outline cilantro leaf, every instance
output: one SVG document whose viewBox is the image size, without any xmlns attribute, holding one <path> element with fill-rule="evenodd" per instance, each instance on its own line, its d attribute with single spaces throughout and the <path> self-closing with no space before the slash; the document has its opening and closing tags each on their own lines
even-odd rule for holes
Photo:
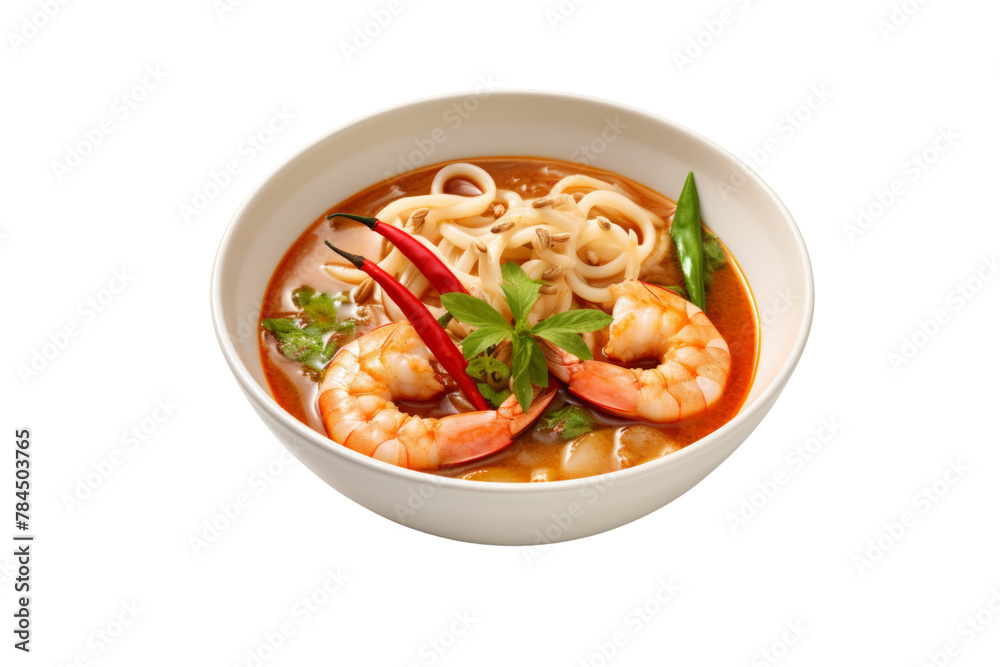
<svg viewBox="0 0 1000 667">
<path fill-rule="evenodd" d="M 323 293 L 317 293 L 312 288 L 302 287 L 293 294 L 293 298 L 299 306 L 302 312 L 303 318 L 309 320 L 312 325 L 325 332 L 335 329 L 337 325 L 337 310 L 342 299 L 341 295 L 333 296 Z"/>
<path fill-rule="evenodd" d="M 704 279 L 704 283 L 706 290 L 710 286 L 716 270 L 724 266 L 727 262 L 724 251 L 717 236 L 710 235 L 706 234 L 703 241 Z"/>
<path fill-rule="evenodd" d="M 306 365 L 316 370 L 320 370 L 330 361 L 338 346 L 334 339 L 324 346 L 321 333 L 317 327 L 311 326 L 304 328 L 299 328 L 291 318 L 270 318 L 262 321 L 262 327 L 272 332 L 277 340 L 279 349 L 288 358 Z"/>
<path fill-rule="evenodd" d="M 322 371 L 335 355 L 339 348 L 339 340 L 334 337 L 329 340 L 320 353 L 309 359 L 304 363 L 315 370 Z"/>
<path fill-rule="evenodd" d="M 562 440 L 570 440 L 591 431 L 595 423 L 592 415 L 581 407 L 567 404 L 557 410 L 551 408 L 544 413 L 536 425 L 536 430 L 549 430 L 557 433 Z"/>
<path fill-rule="evenodd" d="M 490 347 L 499 344 L 511 336 L 512 332 L 508 329 L 502 329 L 498 327 L 486 326 L 471 332 L 462 342 L 462 350 L 463 354 L 467 360 L 473 359 Z"/>
<path fill-rule="evenodd" d="M 293 301 L 300 310 L 297 315 L 280 318 L 266 318 L 261 321 L 261 327 L 274 335 L 279 350 L 284 356 L 305 366 L 315 373 L 309 373 L 318 379 L 317 373 L 323 370 L 336 353 L 343 338 L 353 336 L 357 324 L 353 319 L 337 322 L 337 308 L 343 297 L 339 295 L 332 296 L 325 293 L 316 293 L 313 288 L 302 287 L 293 292 Z M 330 331 L 334 333 L 324 343 L 324 338 Z"/>
<path fill-rule="evenodd" d="M 297 308 L 301 309 L 303 307 L 303 303 L 301 300 L 308 302 L 315 293 L 314 289 L 306 286 L 302 286 L 292 292 L 292 299 Z"/>
<path fill-rule="evenodd" d="M 262 327 L 274 333 L 289 334 L 302 333 L 303 329 L 297 325 L 293 318 L 268 318 L 261 321 Z"/>
<path fill-rule="evenodd" d="M 542 281 L 532 280 L 522 268 L 515 262 L 506 262 L 501 268 L 501 275 L 502 279 L 501 286 L 516 323 L 527 326 L 528 314 L 539 298 L 539 289 L 544 284 Z"/>
<path fill-rule="evenodd" d="M 462 293 L 453 292 L 440 295 L 442 305 L 458 320 L 469 325 L 479 327 L 497 327 L 512 331 L 513 329 L 504 317 L 485 301 Z"/>
<path fill-rule="evenodd" d="M 353 337 L 355 333 L 357 324 L 356 320 L 352 319 L 349 319 L 339 323 L 334 327 L 334 331 L 341 334 L 345 337 Z"/>
</svg>

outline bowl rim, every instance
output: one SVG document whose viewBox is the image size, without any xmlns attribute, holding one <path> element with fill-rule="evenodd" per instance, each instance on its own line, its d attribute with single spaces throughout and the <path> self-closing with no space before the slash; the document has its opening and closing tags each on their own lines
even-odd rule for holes
<svg viewBox="0 0 1000 667">
<path fill-rule="evenodd" d="M 248 398 L 272 418 L 293 432 L 298 439 L 378 473 L 394 475 L 415 484 L 492 494 L 559 493 L 620 482 L 626 479 L 659 474 L 722 443 L 728 434 L 756 418 L 756 413 L 772 405 L 797 366 L 808 339 L 814 314 L 814 277 L 809 254 L 802 234 L 789 210 L 765 181 L 734 154 L 715 142 L 679 123 L 632 105 L 585 94 L 531 89 L 502 89 L 489 92 L 489 97 L 525 97 L 536 103 L 557 100 L 563 103 L 580 102 L 608 107 L 639 116 L 652 123 L 664 125 L 745 167 L 744 174 L 757 185 L 781 214 L 793 237 L 804 267 L 803 316 L 788 355 L 775 376 L 749 409 L 741 408 L 735 417 L 710 434 L 673 453 L 633 467 L 576 479 L 521 483 L 469 480 L 438 475 L 393 465 L 364 455 L 338 444 L 296 419 L 279 405 L 272 395 L 258 384 L 240 358 L 222 318 L 221 275 L 231 259 L 228 254 L 246 211 L 253 206 L 267 184 L 278 174 L 295 166 L 338 134 L 410 108 L 459 101 L 478 92 L 471 90 L 420 97 L 388 106 L 352 119 L 301 146 L 256 183 L 244 198 L 227 224 L 213 261 L 210 286 L 210 312 L 216 337 L 228 366 Z"/>
</svg>

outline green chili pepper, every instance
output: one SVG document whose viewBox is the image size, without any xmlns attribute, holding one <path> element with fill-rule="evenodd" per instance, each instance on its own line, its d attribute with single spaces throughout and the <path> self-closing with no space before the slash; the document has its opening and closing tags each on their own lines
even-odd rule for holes
<svg viewBox="0 0 1000 667">
<path fill-rule="evenodd" d="M 671 236 L 675 244 L 684 279 L 687 294 L 690 301 L 703 310 L 705 306 L 704 264 L 702 230 L 699 201 L 693 174 L 689 172 L 679 198 L 670 231 Z"/>
</svg>

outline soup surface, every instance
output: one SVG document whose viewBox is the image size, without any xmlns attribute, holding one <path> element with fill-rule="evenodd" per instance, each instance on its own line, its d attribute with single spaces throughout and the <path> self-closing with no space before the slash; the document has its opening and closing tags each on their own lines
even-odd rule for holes
<svg viewBox="0 0 1000 667">
<path fill-rule="evenodd" d="M 730 348 L 731 368 L 722 397 L 701 414 L 668 424 L 652 424 L 614 417 L 590 406 L 561 387 L 548 410 L 571 404 L 590 414 L 595 426 L 587 432 L 566 441 L 554 430 L 532 426 L 516 437 L 509 447 L 479 460 L 436 470 L 435 474 L 474 480 L 512 482 L 551 481 L 599 474 L 637 465 L 677 451 L 718 429 L 740 411 L 752 383 L 758 352 L 758 327 L 753 299 L 734 259 L 726 252 L 727 262 L 716 271 L 706 294 L 706 314 Z M 312 223 L 287 252 L 272 276 L 262 304 L 261 319 L 288 317 L 298 312 L 292 293 L 305 286 L 327 294 L 350 293 L 356 286 L 335 278 L 326 267 L 336 259 L 323 241 L 375 260 L 385 256 L 390 246 L 362 224 L 340 219 L 331 227 L 325 216 L 337 211 L 373 217 L 388 204 L 403 197 L 427 193 L 444 162 L 403 174 L 368 188 L 335 205 Z M 526 199 L 544 196 L 562 178 L 578 173 L 620 186 L 628 198 L 669 223 L 676 205 L 671 200 L 631 180 L 609 172 L 557 160 L 522 157 L 493 157 L 465 160 L 488 171 L 499 189 L 514 191 Z M 318 408 L 320 370 L 309 369 L 281 354 L 275 337 L 261 327 L 260 348 L 263 365 L 272 394 L 286 411 L 325 436 L 326 432 Z M 666 287 L 685 284 L 666 226 L 662 230 L 667 248 L 662 259 L 642 269 L 639 279 Z M 354 304 L 348 296 L 339 306 L 339 317 L 356 319 L 357 325 L 351 336 L 358 336 L 392 320 L 378 303 Z M 435 417 L 473 409 L 459 392 L 453 391 L 427 403 L 396 403 L 412 414 Z M 455 194 L 479 194 L 476 185 L 462 178 L 446 184 L 445 191 Z M 600 351 L 607 338 L 597 333 L 594 359 L 618 364 Z M 422 297 L 431 306 L 441 305 L 432 289 Z M 632 363 L 649 369 L 655 361 Z"/>
</svg>

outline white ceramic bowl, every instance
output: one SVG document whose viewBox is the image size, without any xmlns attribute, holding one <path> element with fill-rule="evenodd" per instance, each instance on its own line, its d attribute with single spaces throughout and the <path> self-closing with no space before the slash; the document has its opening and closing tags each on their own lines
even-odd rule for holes
<svg viewBox="0 0 1000 667">
<path fill-rule="evenodd" d="M 570 95 L 538 92 L 495 92 L 487 96 L 457 95 L 408 103 L 354 122 L 322 138 L 288 161 L 257 186 L 236 213 L 221 242 L 213 269 L 211 303 L 214 325 L 221 349 L 242 391 L 270 430 L 299 460 L 339 492 L 376 513 L 419 530 L 460 540 L 497 544 L 533 544 L 575 539 L 620 526 L 659 508 L 685 493 L 728 457 L 761 421 L 784 387 L 804 348 L 812 319 L 813 283 L 807 252 L 794 220 L 775 194 L 734 156 L 693 132 L 661 118 L 620 104 Z M 725 242 L 745 272 L 759 308 L 763 330 L 758 369 L 747 402 L 736 418 L 709 436 L 665 458 L 614 473 L 576 480 L 526 484 L 489 483 L 438 477 L 389 465 L 344 448 L 298 422 L 277 404 L 267 388 L 258 351 L 257 324 L 263 293 L 280 258 L 306 227 L 333 204 L 397 172 L 445 160 L 494 155 L 528 155 L 591 162 L 675 197 L 689 169 L 696 173 L 703 217 Z"/>
</svg>

